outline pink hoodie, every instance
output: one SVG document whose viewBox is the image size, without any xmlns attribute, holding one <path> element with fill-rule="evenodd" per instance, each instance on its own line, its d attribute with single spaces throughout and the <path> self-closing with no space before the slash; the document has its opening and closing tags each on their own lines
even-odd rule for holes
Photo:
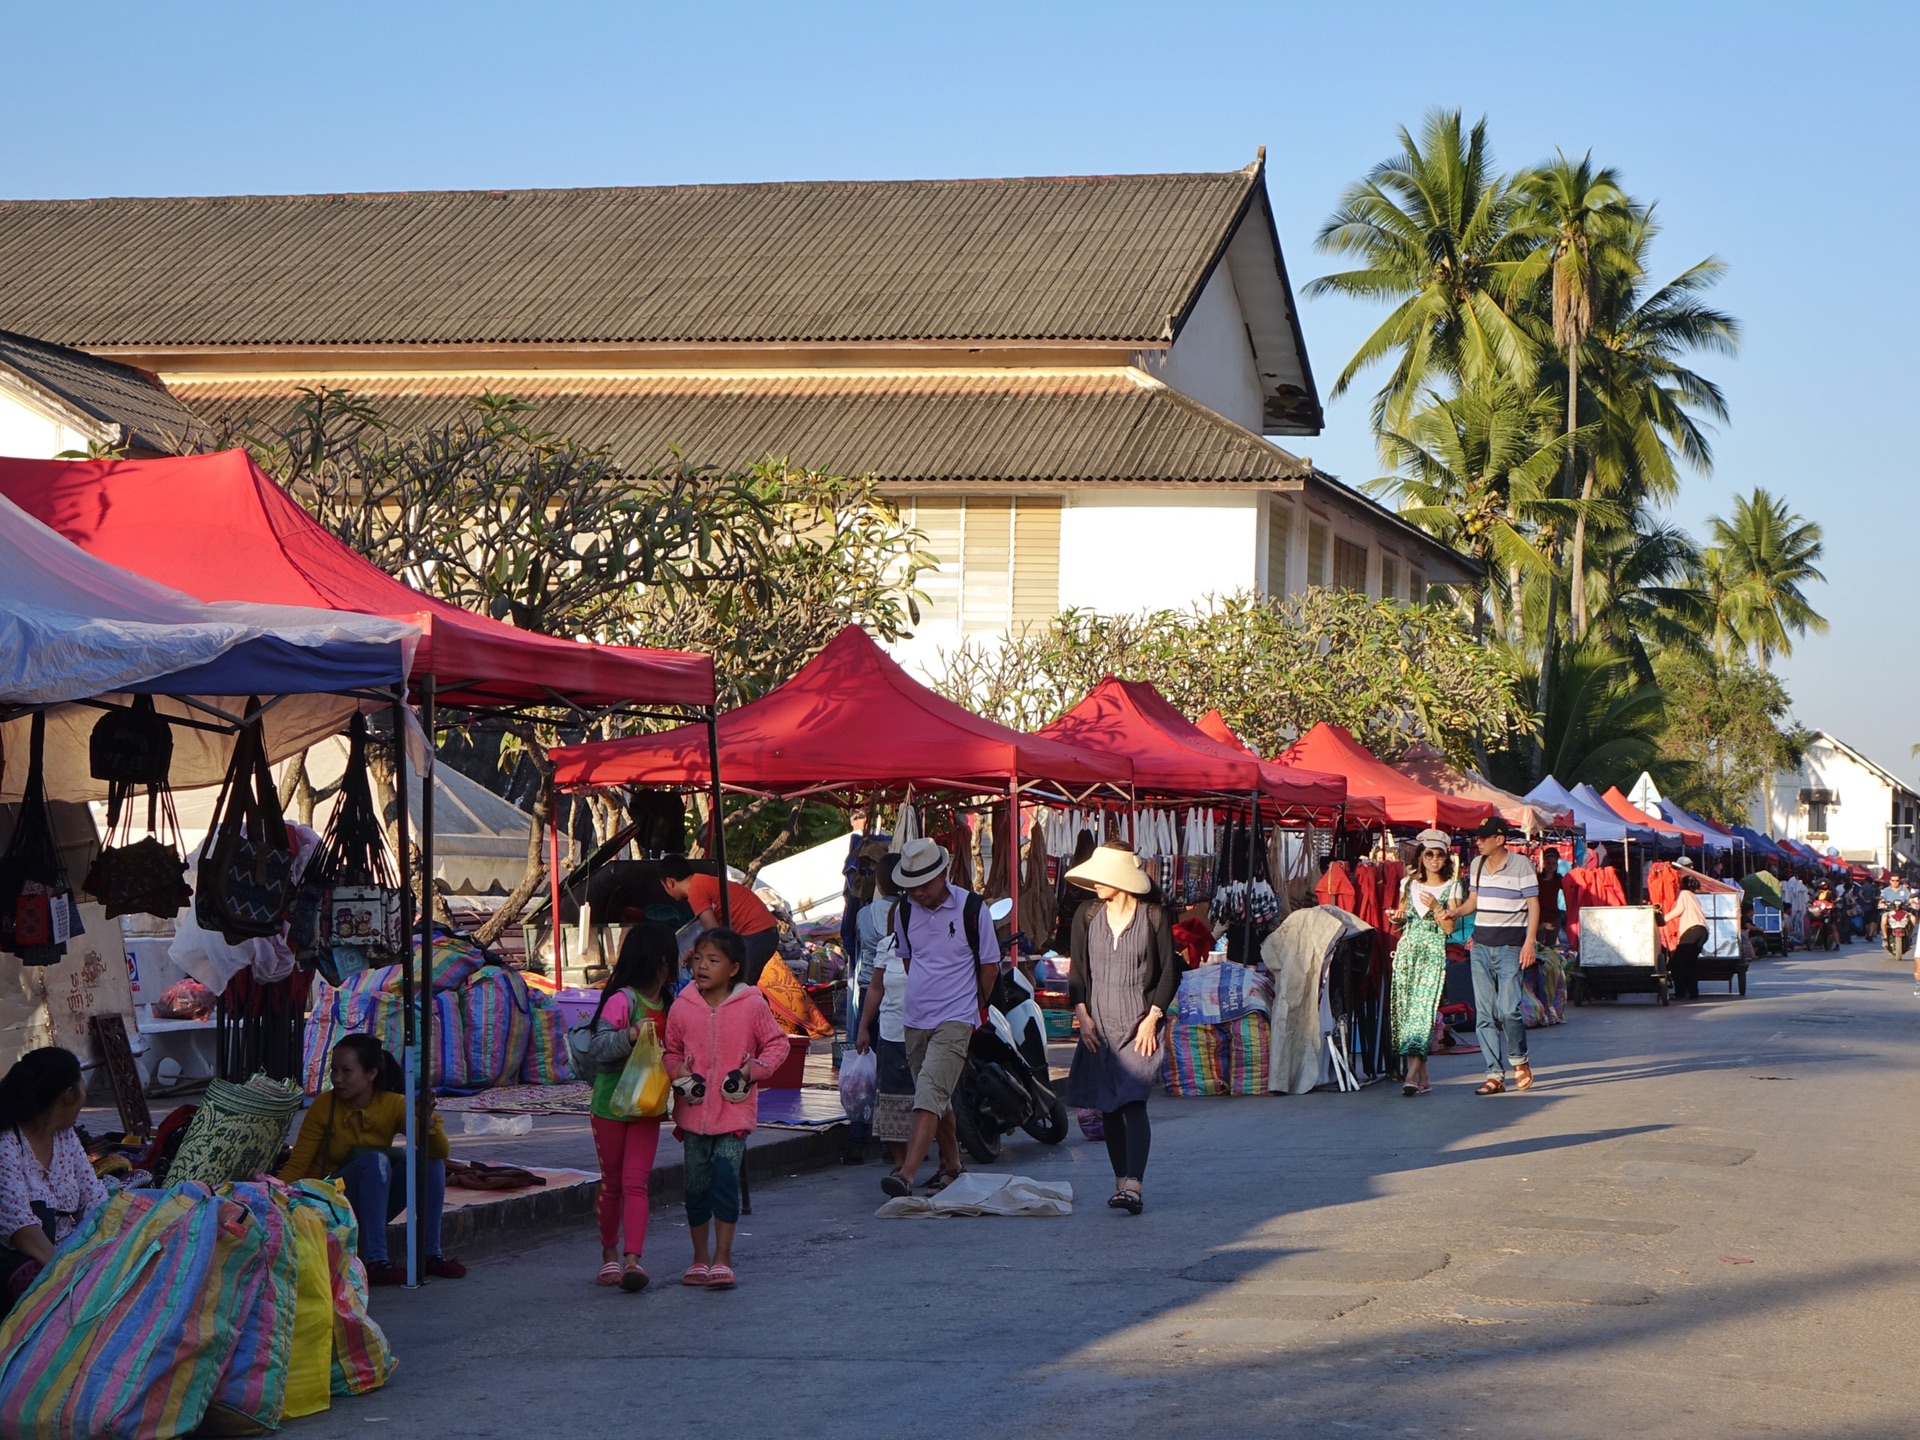
<svg viewBox="0 0 1920 1440">
<path fill-rule="evenodd" d="M 689 1069 L 706 1080 L 705 1098 L 694 1102 L 676 1090 L 672 1117 L 679 1130 L 708 1135 L 749 1134 L 757 1125 L 757 1087 L 742 1101 L 729 1101 L 720 1093 L 726 1074 L 745 1065 L 756 1087 L 783 1064 L 791 1051 L 789 1039 L 776 1023 L 760 989 L 741 982 L 716 1009 L 692 985 L 683 990 L 669 1011 L 663 1043 L 664 1063 L 669 1075 L 676 1078 Z"/>
</svg>

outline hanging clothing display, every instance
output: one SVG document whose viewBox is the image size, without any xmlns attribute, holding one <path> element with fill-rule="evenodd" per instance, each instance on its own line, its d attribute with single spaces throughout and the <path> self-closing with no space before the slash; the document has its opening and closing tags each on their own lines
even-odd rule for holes
<svg viewBox="0 0 1920 1440">
<path fill-rule="evenodd" d="M 1335 947 L 1348 935 L 1364 928 L 1356 916 L 1342 909 L 1324 906 L 1295 912 L 1266 939 L 1260 956 L 1275 981 L 1271 1020 L 1268 1088 L 1272 1093 L 1305 1094 L 1332 1077 L 1327 1040 L 1335 1028 L 1327 990 L 1328 969 Z"/>
<path fill-rule="evenodd" d="M 1590 853 L 1589 860 L 1564 875 L 1561 889 L 1565 915 L 1564 924 L 1577 955 L 1580 930 L 1579 919 L 1582 908 L 1592 906 L 1622 906 L 1627 903 L 1619 874 L 1610 867 L 1602 864 Z"/>
</svg>

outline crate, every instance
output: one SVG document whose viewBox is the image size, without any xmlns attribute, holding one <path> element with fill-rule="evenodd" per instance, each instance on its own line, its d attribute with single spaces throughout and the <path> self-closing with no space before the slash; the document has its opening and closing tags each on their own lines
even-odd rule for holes
<svg viewBox="0 0 1920 1440">
<path fill-rule="evenodd" d="M 1044 1019 L 1046 1035 L 1049 1040 L 1062 1040 L 1072 1038 L 1075 1030 L 1075 1017 L 1073 1011 L 1048 1008 L 1042 1011 Z"/>
</svg>

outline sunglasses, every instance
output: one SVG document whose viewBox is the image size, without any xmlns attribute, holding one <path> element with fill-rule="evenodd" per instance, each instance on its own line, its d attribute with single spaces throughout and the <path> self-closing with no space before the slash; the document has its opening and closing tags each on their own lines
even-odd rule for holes
<svg viewBox="0 0 1920 1440">
<path fill-rule="evenodd" d="M 1436 856 L 1444 858 L 1451 853 L 1449 850 L 1432 848 L 1427 848 L 1421 852 L 1423 856 Z"/>
</svg>

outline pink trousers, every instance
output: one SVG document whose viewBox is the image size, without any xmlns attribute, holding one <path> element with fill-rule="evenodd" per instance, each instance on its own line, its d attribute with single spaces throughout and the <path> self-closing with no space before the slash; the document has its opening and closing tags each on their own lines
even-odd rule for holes
<svg viewBox="0 0 1920 1440">
<path fill-rule="evenodd" d="M 662 1125 L 659 1119 L 616 1121 L 593 1117 L 591 1127 L 603 1177 L 598 1200 L 597 1215 L 602 1246 L 630 1254 L 642 1254 L 649 1216 L 649 1185 Z"/>
</svg>

